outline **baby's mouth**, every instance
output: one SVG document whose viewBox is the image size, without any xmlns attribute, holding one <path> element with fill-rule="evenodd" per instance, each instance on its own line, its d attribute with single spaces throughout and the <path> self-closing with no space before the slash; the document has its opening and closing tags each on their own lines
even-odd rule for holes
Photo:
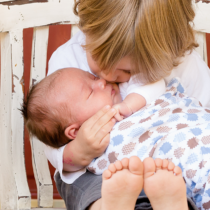
<svg viewBox="0 0 210 210">
<path fill-rule="evenodd" d="M 111 95 L 115 95 L 116 92 L 114 88 L 112 87 Z"/>
</svg>

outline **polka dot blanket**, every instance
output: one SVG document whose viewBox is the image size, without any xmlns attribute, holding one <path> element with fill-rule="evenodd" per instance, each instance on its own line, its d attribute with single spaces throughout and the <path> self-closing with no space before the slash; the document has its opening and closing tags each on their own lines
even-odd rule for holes
<svg viewBox="0 0 210 210">
<path fill-rule="evenodd" d="M 88 170 L 98 175 L 103 173 L 104 170 L 108 168 L 109 164 L 122 159 L 125 157 L 138 156 L 142 161 L 147 157 L 167 159 L 180 167 L 183 173 L 187 188 L 187 193 L 194 201 L 198 208 L 203 209 L 210 209 L 210 109 L 202 107 L 199 101 L 186 95 L 183 87 L 180 83 L 178 78 L 173 78 L 168 85 L 166 93 L 153 102 L 127 118 L 120 122 L 116 123 L 111 132 L 110 143 L 103 155 L 93 160 L 88 167 Z"/>
</svg>

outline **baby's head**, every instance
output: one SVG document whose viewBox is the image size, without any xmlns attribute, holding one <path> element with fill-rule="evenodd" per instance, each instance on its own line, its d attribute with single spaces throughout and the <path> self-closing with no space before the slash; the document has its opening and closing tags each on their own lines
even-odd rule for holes
<svg viewBox="0 0 210 210">
<path fill-rule="evenodd" d="M 75 138 L 78 130 L 83 123 L 98 111 L 106 105 L 110 105 L 111 106 L 122 101 L 117 84 L 106 84 L 105 80 L 97 78 L 91 74 L 82 70 L 73 68 L 59 70 L 45 78 L 31 88 L 26 100 L 25 99 L 21 110 L 25 119 L 25 123 L 30 133 L 46 144 L 55 148 L 57 148 L 69 142 L 70 140 Z"/>
</svg>

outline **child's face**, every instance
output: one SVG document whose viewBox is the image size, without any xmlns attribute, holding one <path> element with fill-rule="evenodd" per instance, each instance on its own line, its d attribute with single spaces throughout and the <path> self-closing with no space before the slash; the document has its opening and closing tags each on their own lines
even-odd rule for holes
<svg viewBox="0 0 210 210">
<path fill-rule="evenodd" d="M 125 82 L 129 81 L 131 74 L 130 75 L 131 69 L 131 59 L 128 57 L 127 56 L 121 59 L 115 68 L 116 69 L 111 70 L 109 74 L 104 74 L 98 66 L 96 62 L 92 59 L 92 57 L 88 51 L 87 53 L 87 58 L 88 64 L 92 72 L 100 78 L 102 78 L 109 82 L 114 82 L 118 83 Z"/>
<path fill-rule="evenodd" d="M 58 79 L 58 88 L 56 88 L 56 95 L 57 95 L 54 99 L 53 103 L 58 105 L 55 101 L 55 99 L 58 103 L 62 102 L 66 103 L 66 106 L 70 108 L 71 118 L 75 121 L 81 124 L 92 116 L 98 111 L 106 105 L 110 105 L 111 106 L 122 101 L 119 91 L 119 87 L 115 84 L 106 84 L 106 81 L 103 79 L 99 79 L 89 73 L 82 70 L 76 69 L 70 68 L 72 69 L 66 69 L 63 73 Z"/>
</svg>

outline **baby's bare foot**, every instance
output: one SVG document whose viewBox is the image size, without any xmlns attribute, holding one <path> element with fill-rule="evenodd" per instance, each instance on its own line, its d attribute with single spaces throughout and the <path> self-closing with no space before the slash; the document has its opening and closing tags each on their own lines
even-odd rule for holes
<svg viewBox="0 0 210 210">
<path fill-rule="evenodd" d="M 104 210 L 112 210 L 110 209 L 119 210 L 134 210 L 135 204 L 138 197 L 142 189 L 143 185 L 143 164 L 139 158 L 135 156 L 128 159 L 126 158 L 120 161 L 116 161 L 114 164 L 110 164 L 108 170 L 104 171 L 103 175 L 102 192 L 102 202 L 101 209 Z"/>
<path fill-rule="evenodd" d="M 154 210 L 180 210 L 180 209 L 184 210 L 188 210 L 187 198 L 186 193 L 186 187 L 182 176 L 182 172 L 180 168 L 167 160 L 158 159 L 154 160 L 151 158 L 147 158 L 143 161 L 144 167 L 144 190 L 149 199 Z"/>
</svg>

